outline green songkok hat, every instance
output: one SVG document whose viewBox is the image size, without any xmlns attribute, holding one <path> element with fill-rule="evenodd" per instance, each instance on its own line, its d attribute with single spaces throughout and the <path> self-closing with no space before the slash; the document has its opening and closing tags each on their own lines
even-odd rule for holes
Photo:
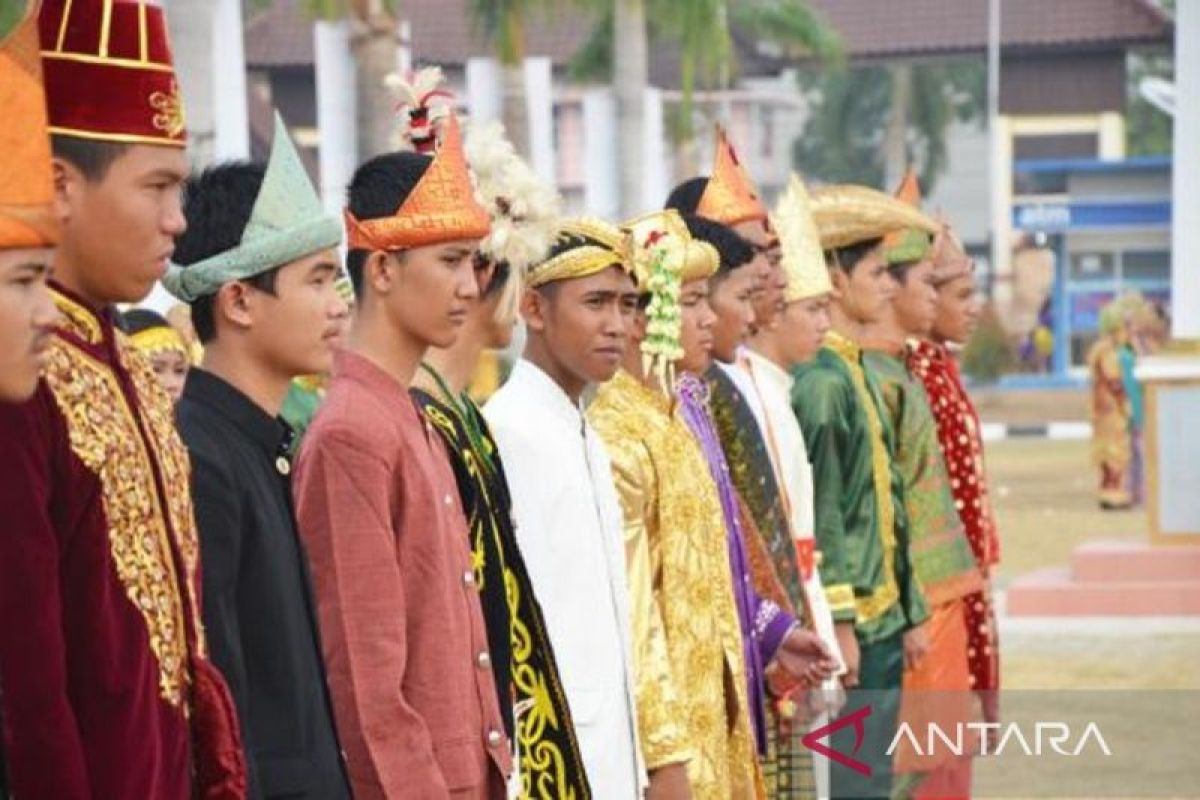
<svg viewBox="0 0 1200 800">
<path fill-rule="evenodd" d="M 339 245 L 342 240 L 342 223 L 337 217 L 326 214 L 280 116 L 276 112 L 274 140 L 262 184 L 238 246 L 187 266 L 172 263 L 162 281 L 166 289 L 183 302 L 190 303 L 201 297 L 216 293 L 221 286 L 232 281 L 247 279 L 298 259 Z"/>
</svg>

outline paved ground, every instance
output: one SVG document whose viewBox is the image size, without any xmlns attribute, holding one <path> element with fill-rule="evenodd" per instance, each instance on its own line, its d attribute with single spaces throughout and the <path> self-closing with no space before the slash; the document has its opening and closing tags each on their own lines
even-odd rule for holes
<svg viewBox="0 0 1200 800">
<path fill-rule="evenodd" d="M 1045 423 L 1052 421 L 1083 421 L 1089 418 L 1087 389 L 1013 390 L 980 389 L 971 392 L 983 422 L 1017 424 Z"/>
<path fill-rule="evenodd" d="M 976 761 L 976 797 L 1200 797 L 1200 737 L 1195 724 L 1200 715 L 1200 618 L 1094 618 L 1086 619 L 1010 618 L 1002 614 L 1000 622 L 1003 684 L 1007 695 L 1006 721 L 1027 720 L 1049 718 L 1072 722 L 1074 732 L 1093 721 L 1104 732 L 1114 752 L 1111 757 L 1090 750 L 1073 759 L 1000 756 Z M 1144 511 L 1101 512 L 1094 502 L 1092 470 L 1086 441 L 1012 440 L 988 445 L 988 464 L 1002 536 L 1002 564 L 996 577 L 1000 590 L 1015 576 L 1042 567 L 1067 564 L 1073 547 L 1092 539 L 1145 539 L 1146 520 Z"/>
</svg>

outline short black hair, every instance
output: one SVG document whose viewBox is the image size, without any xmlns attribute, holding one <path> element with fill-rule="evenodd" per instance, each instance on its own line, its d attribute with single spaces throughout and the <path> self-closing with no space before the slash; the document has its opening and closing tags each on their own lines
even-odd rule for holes
<svg viewBox="0 0 1200 800">
<path fill-rule="evenodd" d="M 132 335 L 150 329 L 165 327 L 170 327 L 166 319 L 155 311 L 145 308 L 132 308 L 121 313 L 122 328 L 127 334 Z"/>
<path fill-rule="evenodd" d="M 679 210 L 682 214 L 694 214 L 699 206 L 702 197 L 709 181 L 708 177 L 702 176 L 689 179 L 677 185 L 670 193 L 663 208 Z"/>
<path fill-rule="evenodd" d="M 828 249 L 823 252 L 828 267 L 839 269 L 849 274 L 862 259 L 882 242 L 881 236 L 871 239 L 838 248 Z"/>
<path fill-rule="evenodd" d="M 87 139 L 63 134 L 51 134 L 51 146 L 53 155 L 74 165 L 90 183 L 103 180 L 112 164 L 127 152 L 130 146 L 126 143 Z"/>
<path fill-rule="evenodd" d="M 493 271 L 488 284 L 481 292 L 481 299 L 486 299 L 500 292 L 507 284 L 511 274 L 511 265 L 506 261 L 493 262 L 477 250 L 474 259 L 476 269 L 482 270 L 492 265 Z"/>
<path fill-rule="evenodd" d="M 743 237 L 731 228 L 707 218 L 691 214 L 682 214 L 684 221 L 693 238 L 710 243 L 717 251 L 719 256 L 718 275 L 722 275 L 749 263 L 754 259 L 755 253 L 753 246 Z"/>
<path fill-rule="evenodd" d="M 234 248 L 240 244 L 244 230 L 250 218 L 267 169 L 262 164 L 238 161 L 214 165 L 187 179 L 183 191 L 183 209 L 187 224 L 185 232 L 177 238 L 173 261 L 185 267 Z M 206 295 L 191 302 L 193 327 L 200 342 L 207 344 L 215 338 L 214 295 Z M 275 292 L 276 268 L 244 280 L 246 284 L 269 293 Z"/>
<path fill-rule="evenodd" d="M 354 217 L 361 221 L 391 217 L 416 186 L 433 160 L 428 155 L 405 151 L 385 154 L 368 160 L 355 171 L 347 190 L 347 208 Z M 369 251 L 362 249 L 350 249 L 347 255 L 347 269 L 356 297 L 363 297 L 363 273 Z"/>
</svg>

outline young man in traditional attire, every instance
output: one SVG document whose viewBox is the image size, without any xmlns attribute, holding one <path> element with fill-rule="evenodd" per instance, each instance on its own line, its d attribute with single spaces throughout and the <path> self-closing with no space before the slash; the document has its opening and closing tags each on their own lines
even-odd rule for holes
<svg viewBox="0 0 1200 800">
<path fill-rule="evenodd" d="M 326 215 L 278 115 L 269 163 L 230 162 L 211 167 L 186 183 L 184 209 L 189 229 L 177 239 L 175 259 L 163 282 L 174 296 L 191 306 L 193 322 L 205 349 L 202 364 L 191 371 L 177 407 L 179 429 L 191 457 L 197 525 L 204 557 L 203 608 L 214 660 L 231 686 L 241 723 L 251 798 L 289 797 L 337 800 L 350 797 L 327 688 L 309 572 L 292 508 L 288 427 L 278 415 L 293 377 L 328 370 L 347 309 L 336 289 L 341 220 Z"/>
<path fill-rule="evenodd" d="M 621 516 L 608 458 L 600 439 L 583 415 L 581 397 L 588 386 L 611 379 L 625 352 L 636 293 L 624 255 L 626 237 L 617 229 L 596 219 L 568 220 L 548 257 L 528 269 L 520 308 L 527 325 L 527 346 L 508 379 L 483 408 L 508 476 L 518 543 L 544 614 L 594 798 L 639 798 L 646 780 L 638 743 L 633 680 L 629 598 L 622 545 Z"/>
<path fill-rule="evenodd" d="M 626 550 L 634 607 L 641 734 L 650 772 L 650 797 L 754 797 L 760 786 L 756 747 L 763 744 L 762 698 L 765 666 L 777 658 L 807 678 L 803 635 L 794 629 L 794 619 L 771 601 L 762 599 L 752 587 L 731 485 L 714 480 L 712 461 L 720 451 L 703 405 L 704 388 L 697 377 L 710 363 L 715 317 L 708 304 L 708 279 L 717 269 L 719 254 L 709 243 L 693 240 L 684 221 L 671 209 L 631 223 L 633 259 L 644 306 L 634 327 L 637 349 L 626 353 L 623 370 L 602 387 L 588 413 L 609 448 L 624 511 Z"/>
<path fill-rule="evenodd" d="M 512 757 L 490 672 L 491 660 L 472 562 L 468 530 L 445 447 L 408 392 L 428 347 L 453 345 L 478 294 L 473 255 L 489 228 L 488 214 L 474 199 L 456 121 L 450 121 L 435 157 L 405 151 L 379 156 L 360 166 L 351 181 L 346 219 L 349 243 L 348 267 L 359 302 L 345 348 L 337 354 L 328 393 L 299 453 L 295 485 L 297 520 L 311 560 L 330 686 L 355 798 L 442 797 L 503 798 Z"/>
<path fill-rule="evenodd" d="M 794 542 L 798 576 L 794 602 L 806 609 L 812 626 L 840 664 L 841 657 L 817 562 L 814 532 L 813 475 L 803 435 L 790 403 L 794 380 L 790 371 L 815 357 L 829 328 L 830 280 L 809 206 L 808 193 L 801 180 L 793 174 L 772 215 L 772 227 L 779 235 L 782 251 L 781 267 L 786 279 L 783 297 L 784 306 L 775 325 L 758 330 L 739 365 L 752 382 L 747 391 L 752 391 L 760 409 L 759 421 L 789 526 L 787 532 Z M 794 740 L 803 735 L 805 728 L 825 725 L 839 695 L 834 677 L 822 683 L 821 690 L 776 706 Z M 813 763 L 817 797 L 829 795 L 828 761 Z M 812 720 L 786 717 L 798 705 L 812 715 Z M 786 789 L 797 794 L 808 782 L 793 781 Z M 779 795 L 785 795 L 785 787 L 779 787 Z M 804 745 L 792 743 L 795 751 Z"/>
<path fill-rule="evenodd" d="M 0 501 L 9 521 L 0 551 L 5 574 L 0 583 L 0 664 L 11 789 L 17 796 L 58 798 L 143 798 L 242 797 L 246 778 L 228 687 L 209 659 L 199 608 L 198 553 L 185 450 L 174 428 L 172 403 L 145 360 L 114 325 L 116 303 L 141 301 L 164 271 L 176 236 L 184 227 L 178 195 L 187 170 L 184 126 L 161 8 L 141 2 L 77 3 L 55 0 L 42 5 L 40 25 L 58 215 L 62 233 L 53 268 L 55 300 L 63 317 L 50 340 L 45 378 L 30 402 L 0 409 L 0 439 L 6 444 Z"/>
<path fill-rule="evenodd" d="M 937 290 L 936 313 L 931 335 L 918 341 L 908 354 L 908 367 L 924 386 L 934 414 L 937 436 L 950 480 L 954 502 L 985 585 L 980 590 L 963 598 L 963 610 L 967 632 L 968 684 L 979 699 L 984 722 L 999 722 L 1000 669 L 998 631 L 990 587 L 990 572 L 999 561 L 1000 545 L 995 516 L 990 502 L 979 419 L 949 348 L 965 345 L 975 328 L 979 313 L 973 262 L 949 226 L 943 226 L 934 241 L 934 284 Z M 952 790 L 933 777 L 918 789 L 929 797 Z"/>
<path fill-rule="evenodd" d="M 847 712 L 869 702 L 873 710 L 858 758 L 872 767 L 867 777 L 837 764 L 832 766 L 832 795 L 839 797 L 888 797 L 892 785 L 891 758 L 885 752 L 893 734 L 905 661 L 914 662 L 923 650 L 917 627 L 929 616 L 909 559 L 909 536 L 899 476 L 892 463 L 892 434 L 881 405 L 876 379 L 863 365 L 860 341 L 866 325 L 881 318 L 895 290 L 880 246 L 884 235 L 911 227 L 933 232 L 937 225 L 918 210 L 882 193 L 859 186 L 829 186 L 812 192 L 812 209 L 833 283 L 832 328 L 815 360 L 796 369 L 793 404 L 813 466 L 817 543 L 826 595 L 835 621 L 838 641 L 847 670 L 842 679 L 849 692 Z M 849 725 L 834 735 L 834 749 L 853 748 L 855 730 Z"/>
<path fill-rule="evenodd" d="M 784 594 L 777 600 L 798 617 L 805 616 L 801 575 L 787 512 L 762 427 L 764 420 L 759 394 L 741 364 L 746 358 L 746 343 L 755 330 L 760 309 L 755 288 L 764 278 L 756 273 L 759 264 L 767 259 L 732 229 L 705 217 L 687 217 L 691 234 L 715 246 L 720 256 L 720 269 L 710 281 L 710 303 L 716 315 L 711 364 L 705 373 L 709 405 L 745 518 L 741 526 L 746 529 L 748 553 L 757 589 L 768 595 L 773 584 Z M 810 752 L 799 741 L 799 728 L 792 724 L 795 708 L 786 701 L 768 704 L 768 756 L 764 761 L 764 777 L 769 795 L 774 798 L 811 795 L 813 787 Z M 744 210 L 734 214 L 729 204 L 723 207 L 726 216 L 766 216 L 766 212 L 751 190 L 748 180 L 730 155 L 708 183 L 709 190 L 740 199 Z"/>
<path fill-rule="evenodd" d="M 467 390 L 484 350 L 504 349 L 511 343 L 525 270 L 546 257 L 558 233 L 559 198 L 516 153 L 498 121 L 468 127 L 465 152 L 476 182 L 476 195 L 491 217 L 491 230 L 481 243 L 474 263 L 480 283 L 480 298 L 472 307 L 460 335 L 450 348 L 430 348 L 413 382 L 412 396 L 447 446 L 470 531 L 474 579 L 479 588 L 491 655 L 491 670 L 509 738 L 514 746 L 514 772 L 509 795 L 524 798 L 551 796 L 585 799 L 591 796 L 577 736 L 543 613 L 517 541 L 510 489 L 497 445 L 481 412 Z M 426 109 L 419 103 L 409 109 L 409 114 Z"/>
<path fill-rule="evenodd" d="M 58 224 L 53 209 L 53 185 L 37 33 L 36 2 L 13 3 L 0 14 L 0 105 L 12 115 L 0 131 L 0 404 L 26 402 L 34 393 L 47 356 L 47 346 L 58 315 L 46 284 L 58 234 Z M 3 687 L 0 679 L 0 797 L 9 797 L 4 736 Z"/>
<path fill-rule="evenodd" d="M 0 104 L 10 116 L 0 130 L 0 404 L 26 401 L 35 391 L 57 312 L 46 285 L 59 227 L 53 208 L 53 183 L 37 33 L 36 2 L 29 0 L 11 5 L 0 19 Z"/>
<path fill-rule="evenodd" d="M 938 441 L 935 419 L 924 388 L 908 369 L 912 342 L 929 335 L 935 319 L 937 295 L 929 234 L 922 230 L 909 229 L 885 235 L 882 252 L 897 286 L 890 305 L 878 320 L 864 326 L 864 363 L 877 380 L 888 424 L 894 435 L 893 459 L 902 482 L 912 567 L 927 600 L 930 616 L 925 626 L 928 649 L 919 663 L 906 665 L 899 718 L 915 731 L 926 731 L 932 722 L 949 731 L 972 720 L 964 598 L 981 590 L 982 579 L 959 518 Z M 925 748 L 920 753 L 903 741 L 895 753 L 897 779 L 922 794 L 921 779 L 934 780 L 955 798 L 970 795 L 969 759 L 961 759 L 945 748 Z M 916 174 L 908 172 L 896 197 L 917 208 L 920 200 Z"/>
<path fill-rule="evenodd" d="M 752 271 L 754 275 L 753 301 L 755 314 L 754 328 L 770 326 L 779 314 L 783 280 L 779 267 L 780 261 L 779 239 L 772 227 L 767 211 L 723 128 L 717 126 L 715 130 L 715 146 L 712 176 L 693 178 L 678 185 L 668 197 L 664 207 L 674 208 L 685 214 L 694 214 L 730 227 L 750 244 L 753 250 Z"/>
<path fill-rule="evenodd" d="M 147 358 L 159 382 L 174 402 L 178 401 L 182 393 L 190 365 L 187 347 L 179 333 L 157 312 L 144 308 L 136 308 L 122 312 L 122 325 L 133 346 Z"/>
</svg>

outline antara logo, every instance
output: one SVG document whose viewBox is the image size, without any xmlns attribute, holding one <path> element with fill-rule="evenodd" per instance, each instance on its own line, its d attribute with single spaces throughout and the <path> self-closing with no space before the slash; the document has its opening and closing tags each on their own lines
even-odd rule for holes
<svg viewBox="0 0 1200 800">
<path fill-rule="evenodd" d="M 869 765 L 852 757 L 861 749 L 865 736 L 865 720 L 872 712 L 869 705 L 834 720 L 829 724 L 813 730 L 802 738 L 802 744 L 809 749 L 865 776 L 872 776 L 872 770 Z M 837 731 L 848 726 L 853 726 L 855 734 L 855 742 L 851 754 L 845 754 L 831 748 L 821 740 L 831 736 Z"/>
</svg>

